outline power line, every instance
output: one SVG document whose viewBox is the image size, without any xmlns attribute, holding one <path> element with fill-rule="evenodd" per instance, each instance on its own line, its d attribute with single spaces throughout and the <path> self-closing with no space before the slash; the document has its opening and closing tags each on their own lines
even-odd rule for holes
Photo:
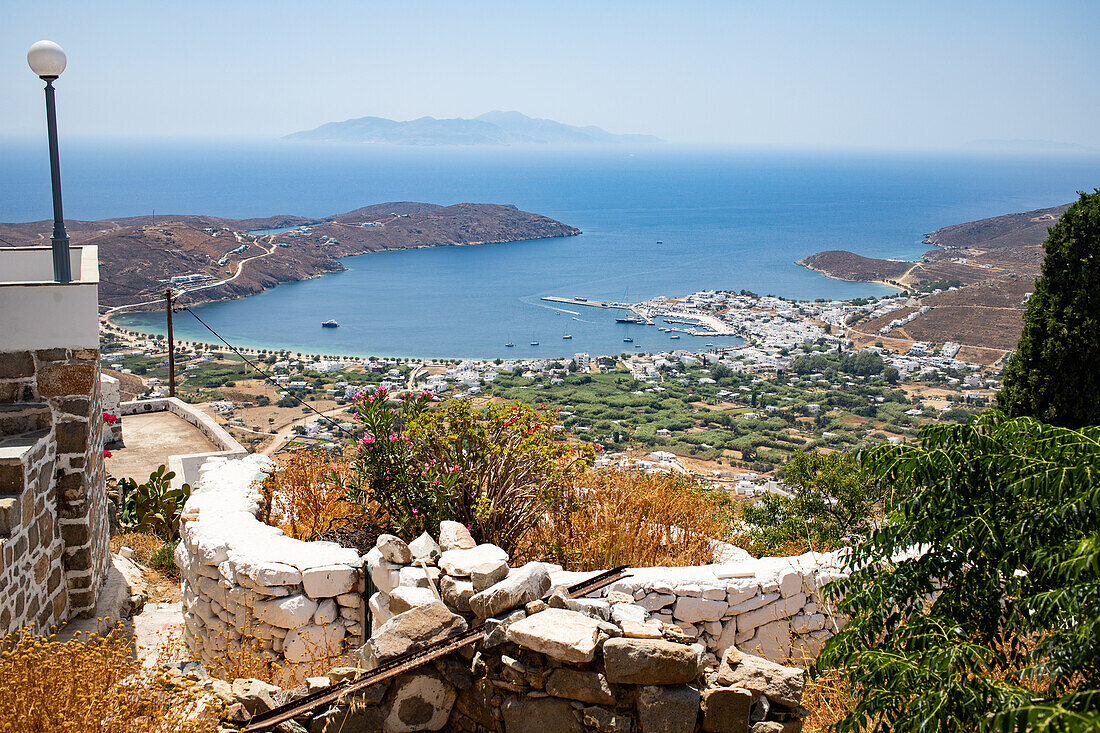
<svg viewBox="0 0 1100 733">
<path fill-rule="evenodd" d="M 264 371 L 259 368 L 196 314 L 188 306 L 180 309 L 191 314 L 200 323 L 264 379 L 277 389 L 282 391 L 286 391 L 286 395 L 298 402 L 303 407 L 308 409 L 352 439 L 356 437 L 352 432 L 345 429 L 337 423 L 330 417 L 326 416 L 304 401 L 283 388 L 280 384 L 273 379 Z"/>
</svg>

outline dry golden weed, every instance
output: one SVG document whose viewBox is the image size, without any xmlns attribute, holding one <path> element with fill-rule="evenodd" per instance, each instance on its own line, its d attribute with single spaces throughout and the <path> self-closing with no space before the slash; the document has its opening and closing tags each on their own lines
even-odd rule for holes
<svg viewBox="0 0 1100 733">
<path fill-rule="evenodd" d="M 576 478 L 572 485 L 548 497 L 545 519 L 522 538 L 518 552 L 520 559 L 550 558 L 571 570 L 604 569 L 621 565 L 638 566 L 676 566 L 705 564 L 712 561 L 714 541 L 727 541 L 728 515 L 720 499 L 704 492 L 690 479 L 668 474 L 645 475 L 635 472 L 599 470 L 587 472 Z"/>
<path fill-rule="evenodd" d="M 818 677 L 807 680 L 801 705 L 809 711 L 809 715 L 804 721 L 804 733 L 824 733 L 833 724 L 846 717 L 854 704 L 848 682 L 840 670 L 828 670 Z"/>
<path fill-rule="evenodd" d="M 129 639 L 120 631 L 60 642 L 55 634 L 37 636 L 32 629 L 25 629 L 0 638 L 0 733 L 203 733 L 217 731 L 219 707 L 197 688 L 169 686 L 161 673 L 143 668 L 132 652 Z"/>
<path fill-rule="evenodd" d="M 304 539 L 329 528 L 331 521 L 364 513 L 362 506 L 345 501 L 344 495 L 331 478 L 334 472 L 345 473 L 351 453 L 334 453 L 322 450 L 300 450 L 283 457 L 276 468 L 264 480 L 261 487 L 265 505 L 261 520 L 281 528 L 290 537 Z"/>
</svg>

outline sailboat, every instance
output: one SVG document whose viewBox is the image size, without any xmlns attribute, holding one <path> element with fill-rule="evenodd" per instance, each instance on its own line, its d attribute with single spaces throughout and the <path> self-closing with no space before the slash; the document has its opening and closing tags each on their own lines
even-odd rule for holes
<svg viewBox="0 0 1100 733">
<path fill-rule="evenodd" d="M 516 345 L 512 342 L 508 342 L 504 345 L 508 348 L 511 348 L 515 346 Z"/>
</svg>

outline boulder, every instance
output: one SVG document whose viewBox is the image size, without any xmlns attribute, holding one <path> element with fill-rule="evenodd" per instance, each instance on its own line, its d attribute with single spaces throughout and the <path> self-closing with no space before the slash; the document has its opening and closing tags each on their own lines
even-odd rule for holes
<svg viewBox="0 0 1100 733">
<path fill-rule="evenodd" d="M 272 626 L 288 629 L 294 629 L 309 623 L 312 619 L 318 607 L 318 602 L 302 594 L 256 602 L 254 606 L 254 612 L 257 619 Z"/>
<path fill-rule="evenodd" d="M 327 598 L 319 603 L 318 607 L 313 616 L 313 623 L 323 626 L 335 621 L 338 615 L 338 609 L 334 599 Z"/>
<path fill-rule="evenodd" d="M 498 546 L 486 543 L 475 547 L 445 550 L 437 563 L 443 572 L 450 575 L 469 578 L 474 568 L 496 561 L 507 561 L 508 557 L 506 552 Z"/>
<path fill-rule="evenodd" d="M 579 663 L 593 661 L 600 631 L 599 622 L 587 616 L 567 610 L 551 608 L 513 623 L 507 628 L 506 637 L 508 641 L 565 662 Z"/>
<path fill-rule="evenodd" d="M 381 626 L 367 643 L 359 649 L 360 662 L 369 668 L 403 654 L 420 649 L 429 643 L 461 634 L 468 629 L 464 619 L 448 610 L 442 603 L 436 601 L 429 604 L 416 607 L 394 616 Z"/>
<path fill-rule="evenodd" d="M 602 673 L 583 671 L 564 667 L 555 669 L 551 672 L 545 683 L 545 691 L 552 696 L 596 704 L 615 705 L 615 698 L 605 677 Z"/>
<path fill-rule="evenodd" d="M 645 686 L 638 692 L 637 705 L 638 717 L 642 733 L 668 733 L 672 731 L 694 731 L 699 713 L 700 693 L 696 688 L 685 685 L 678 686 Z"/>
<path fill-rule="evenodd" d="M 728 733 L 746 731 L 749 725 L 749 717 L 753 701 L 753 693 L 745 689 L 733 688 L 711 688 L 702 692 L 702 707 L 703 717 L 701 730 L 707 733 Z"/>
<path fill-rule="evenodd" d="M 487 618 L 524 605 L 531 601 L 539 599 L 550 588 L 551 582 L 550 575 L 543 563 L 530 562 L 499 582 L 473 595 L 469 601 L 470 609 L 480 618 Z M 478 584 L 474 583 L 475 591 Z"/>
<path fill-rule="evenodd" d="M 456 690 L 437 675 L 412 674 L 400 677 L 392 684 L 383 707 L 388 713 L 383 722 L 382 730 L 386 733 L 410 733 L 414 731 L 429 731 L 440 730 L 446 723 L 456 698 Z"/>
<path fill-rule="evenodd" d="M 471 549 L 475 547 L 476 543 L 469 531 L 465 526 L 457 522 L 444 520 L 440 523 L 439 544 L 444 553 L 451 550 L 458 550 Z"/>
<path fill-rule="evenodd" d="M 700 657 L 698 649 L 692 646 L 656 639 L 617 638 L 607 640 L 603 645 L 604 665 L 607 678 L 611 683 L 650 685 L 674 685 L 688 683 L 695 679 L 699 671 Z"/>
<path fill-rule="evenodd" d="M 508 563 L 504 560 L 494 560 L 471 568 L 470 578 L 476 592 L 480 592 L 492 586 L 508 577 L 509 571 Z"/>
<path fill-rule="evenodd" d="M 717 681 L 720 686 L 741 688 L 751 691 L 755 696 L 764 695 L 771 701 L 789 707 L 797 707 L 801 702 L 805 681 L 805 673 L 802 669 L 785 666 L 751 654 L 739 653 L 740 660 L 734 662 L 735 657 L 728 653 L 720 666 Z"/>
<path fill-rule="evenodd" d="M 484 625 L 484 636 L 481 646 L 485 649 L 493 648 L 507 642 L 507 628 L 512 624 L 524 618 L 529 614 L 522 610 L 517 610 L 501 618 L 490 618 L 485 620 Z"/>
<path fill-rule="evenodd" d="M 372 636 L 384 624 L 392 618 L 393 614 L 389 605 L 389 595 L 381 592 L 376 592 L 370 598 L 368 602 L 368 606 L 370 613 Z"/>
<path fill-rule="evenodd" d="M 578 720 L 569 701 L 552 697 L 536 698 L 517 698 L 513 697 L 505 701 L 501 708 L 505 733 L 584 733 L 584 727 Z"/>
<path fill-rule="evenodd" d="M 663 625 L 658 621 L 640 623 L 630 619 L 625 619 L 619 625 L 622 630 L 622 636 L 629 638 L 644 639 L 659 639 L 663 638 Z"/>
<path fill-rule="evenodd" d="M 441 595 L 444 603 L 453 610 L 460 613 L 470 613 L 470 599 L 474 594 L 474 589 L 472 581 L 457 579 L 445 574 L 441 579 L 440 584 Z"/>
<path fill-rule="evenodd" d="M 440 556 L 442 551 L 440 547 L 428 533 L 426 531 L 408 544 L 408 546 L 414 560 L 421 560 L 430 564 L 435 562 Z"/>
<path fill-rule="evenodd" d="M 392 563 L 406 565 L 411 563 L 413 559 L 413 555 L 408 545 L 400 538 L 394 535 L 388 534 L 381 534 L 376 541 L 376 546 L 381 553 L 384 559 Z"/>
<path fill-rule="evenodd" d="M 438 600 L 435 593 L 428 587 L 400 586 L 391 591 L 389 602 L 391 613 L 398 614 L 419 606 Z"/>
</svg>

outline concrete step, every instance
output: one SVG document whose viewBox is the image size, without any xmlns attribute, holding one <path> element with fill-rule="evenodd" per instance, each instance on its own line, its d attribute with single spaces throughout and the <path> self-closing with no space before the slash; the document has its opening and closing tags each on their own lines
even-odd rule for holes
<svg viewBox="0 0 1100 733">
<path fill-rule="evenodd" d="M 20 435 L 41 430 L 48 430 L 52 424 L 52 411 L 48 404 L 42 403 L 13 403 L 9 404 L 0 404 L 0 438 Z"/>
</svg>

